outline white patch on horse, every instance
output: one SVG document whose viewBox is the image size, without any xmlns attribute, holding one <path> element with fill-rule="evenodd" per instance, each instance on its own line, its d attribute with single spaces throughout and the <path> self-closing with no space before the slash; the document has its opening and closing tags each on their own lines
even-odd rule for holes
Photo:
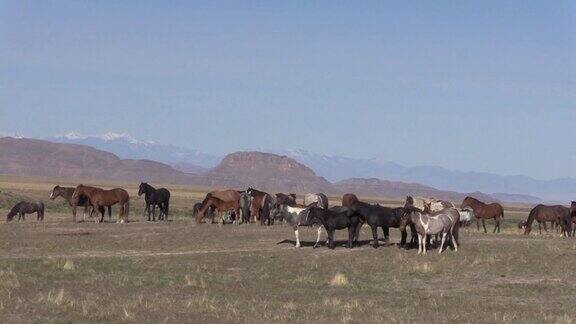
<svg viewBox="0 0 576 324">
<path fill-rule="evenodd" d="M 295 230 L 296 244 L 296 248 L 300 248 L 301 244 L 300 246 L 299 233 L 298 229 Z"/>
</svg>

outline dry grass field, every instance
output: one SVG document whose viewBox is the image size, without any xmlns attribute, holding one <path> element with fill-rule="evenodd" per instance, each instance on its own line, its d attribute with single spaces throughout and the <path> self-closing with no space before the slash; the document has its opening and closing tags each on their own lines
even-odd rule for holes
<svg viewBox="0 0 576 324">
<path fill-rule="evenodd" d="M 517 222 L 527 216 L 527 209 L 518 207 L 507 209 L 502 234 L 477 233 L 474 226 L 461 231 L 461 249 L 456 253 L 450 249 L 439 256 L 434 249 L 427 256 L 418 256 L 415 250 L 406 250 L 391 246 L 374 249 L 369 246 L 369 230 L 363 228 L 361 246 L 350 250 L 343 247 L 345 232 L 337 233 L 341 244 L 333 251 L 323 247 L 311 249 L 316 233 L 311 229 L 301 230 L 301 236 L 307 245 L 295 250 L 293 230 L 283 225 L 264 227 L 256 225 L 195 225 L 189 217 L 190 207 L 201 198 L 206 188 L 170 187 L 173 196 L 171 221 L 152 223 L 142 220 L 142 199 L 136 198 L 136 184 L 104 183 L 100 185 L 127 187 L 132 197 L 130 224 L 84 222 L 73 224 L 66 205 L 60 200 L 49 203 L 45 222 L 38 223 L 29 216 L 25 222 L 0 223 L 0 317 L 2 322 L 86 322 L 109 321 L 158 322 L 404 322 L 489 322 L 570 323 L 576 321 L 576 276 L 576 240 L 560 238 L 557 234 L 523 236 L 516 227 Z M 46 179 L 25 179 L 3 176 L 0 180 L 0 211 L 3 218 L 9 204 L 20 197 L 48 200 L 48 192 L 56 182 Z M 397 231 L 392 229 L 393 243 L 399 239 Z M 494 222 L 488 222 L 490 231 Z"/>
</svg>

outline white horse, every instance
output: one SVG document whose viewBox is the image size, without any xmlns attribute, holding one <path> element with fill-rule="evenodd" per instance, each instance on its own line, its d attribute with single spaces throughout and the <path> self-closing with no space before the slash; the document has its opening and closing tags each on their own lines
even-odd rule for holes
<svg viewBox="0 0 576 324">
<path fill-rule="evenodd" d="M 450 235 L 456 252 L 458 248 L 458 244 L 454 234 L 454 228 L 457 231 L 459 219 L 459 213 L 456 209 L 448 208 L 442 210 L 431 214 L 424 213 L 412 207 L 401 220 L 400 228 L 404 228 L 409 223 L 413 224 L 418 234 L 419 247 L 418 254 L 426 254 L 426 246 L 427 236 L 430 235 L 440 234 L 442 235 L 439 253 L 442 253 L 445 240 L 447 235 Z"/>
</svg>

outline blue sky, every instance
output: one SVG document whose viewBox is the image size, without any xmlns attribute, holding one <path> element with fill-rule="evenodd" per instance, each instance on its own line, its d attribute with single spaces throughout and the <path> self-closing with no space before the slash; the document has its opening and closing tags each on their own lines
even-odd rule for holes
<svg viewBox="0 0 576 324">
<path fill-rule="evenodd" d="M 0 1 L 0 132 L 39 137 L 74 131 L 93 135 L 109 131 L 126 132 L 138 138 L 222 153 L 253 148 L 287 149 L 300 148 L 324 154 L 379 158 L 407 165 L 438 165 L 453 169 L 529 175 L 539 178 L 576 177 L 576 1 L 395 1 L 269 1 L 265 2 L 221 1 Z"/>
</svg>

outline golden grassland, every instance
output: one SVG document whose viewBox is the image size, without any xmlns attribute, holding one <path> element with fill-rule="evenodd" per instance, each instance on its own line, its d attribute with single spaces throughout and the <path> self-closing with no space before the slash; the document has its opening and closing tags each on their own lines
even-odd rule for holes
<svg viewBox="0 0 576 324">
<path fill-rule="evenodd" d="M 170 222 L 145 222 L 141 214 L 143 201 L 136 197 L 137 183 L 83 182 L 87 184 L 127 188 L 132 196 L 134 209 L 128 224 L 82 222 L 73 224 L 67 207 L 59 201 L 50 206 L 44 222 L 39 223 L 28 217 L 26 222 L 0 223 L 0 318 L 2 322 L 89 322 L 104 321 L 153 322 L 412 322 L 420 321 L 437 322 L 573 323 L 576 319 L 576 299 L 574 273 L 576 266 L 576 239 L 561 238 L 555 232 L 523 236 L 516 227 L 517 222 L 527 216 L 525 208 L 507 208 L 502 232 L 498 234 L 476 232 L 475 226 L 461 230 L 461 246 L 458 252 L 448 250 L 439 256 L 434 248 L 427 256 L 417 256 L 416 251 L 390 246 L 374 249 L 369 245 L 371 236 L 367 228 L 362 229 L 360 246 L 350 250 L 344 247 L 345 231 L 338 231 L 338 247 L 331 251 L 324 246 L 312 250 L 315 233 L 313 229 L 301 229 L 302 249 L 294 248 L 294 232 L 286 225 L 196 225 L 189 217 L 189 210 L 193 203 L 201 199 L 207 188 L 169 186 L 175 199 L 172 206 L 175 216 Z M 47 199 L 49 191 L 58 180 L 1 176 L 0 191 L 33 199 Z M 397 231 L 392 228 L 392 242 L 400 240 Z M 381 199 L 380 203 L 397 204 L 401 202 Z M 80 181 L 60 181 L 73 186 Z M 491 230 L 494 223 L 489 221 L 487 227 Z"/>
</svg>

